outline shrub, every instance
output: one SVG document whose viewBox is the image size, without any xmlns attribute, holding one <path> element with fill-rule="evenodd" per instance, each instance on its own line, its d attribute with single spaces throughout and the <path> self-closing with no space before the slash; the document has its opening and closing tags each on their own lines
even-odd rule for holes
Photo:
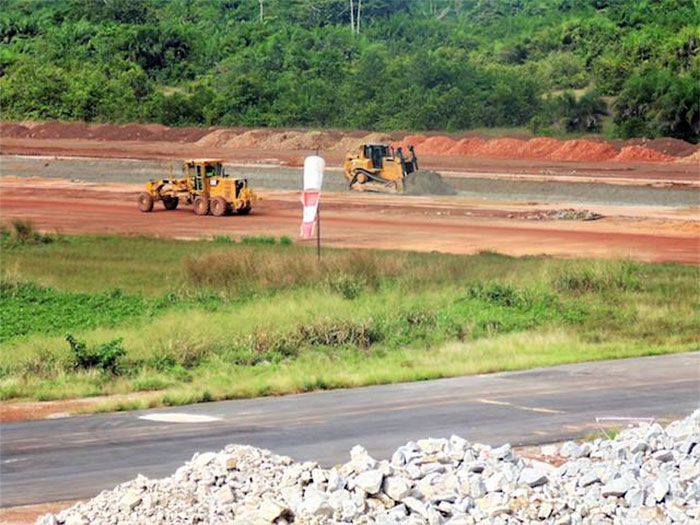
<svg viewBox="0 0 700 525">
<path fill-rule="evenodd" d="M 116 374 L 118 370 L 119 361 L 126 353 L 121 344 L 123 338 L 118 338 L 91 348 L 83 341 L 76 340 L 70 333 L 65 337 L 70 346 L 72 355 L 74 360 L 74 368 L 88 370 L 95 369 Z"/>
<path fill-rule="evenodd" d="M 17 219 L 10 222 L 10 228 L 2 227 L 2 240 L 5 245 L 43 244 L 47 244 L 54 241 L 54 237 L 50 235 L 46 235 L 38 232 L 34 224 L 31 220 Z"/>
<path fill-rule="evenodd" d="M 384 335 L 372 320 L 360 322 L 349 320 L 323 321 L 319 323 L 310 325 L 299 325 L 295 337 L 300 345 L 337 347 L 346 345 L 361 348 L 367 348 L 383 339 Z"/>
<path fill-rule="evenodd" d="M 243 236 L 241 239 L 241 243 L 249 245 L 275 245 L 277 241 L 275 237 L 271 236 L 260 235 L 258 236 Z"/>
<path fill-rule="evenodd" d="M 346 299 L 354 299 L 358 297 L 365 286 L 365 282 L 362 280 L 346 274 L 340 274 L 328 277 L 327 282 L 330 290 L 341 295 Z"/>
<path fill-rule="evenodd" d="M 486 283 L 477 282 L 469 284 L 466 297 L 469 299 L 476 299 L 483 300 L 494 305 L 508 307 L 520 307 L 527 303 L 524 294 L 509 284 L 503 284 L 496 282 Z"/>
<path fill-rule="evenodd" d="M 292 249 L 284 250 L 251 246 L 249 241 L 234 251 L 217 251 L 198 258 L 189 258 L 185 260 L 186 279 L 194 286 L 205 286 L 237 292 L 259 289 L 275 290 L 324 282 L 334 291 L 351 296 L 359 292 L 360 286 L 378 286 L 382 278 L 391 278 L 403 275 L 408 266 L 406 257 L 394 255 L 390 257 L 362 250 L 335 252 L 330 250 L 319 263 L 313 251 Z"/>
<path fill-rule="evenodd" d="M 578 292 L 617 291 L 628 291 L 639 290 L 641 286 L 640 270 L 641 266 L 637 262 L 625 261 L 625 262 L 612 265 L 608 264 L 591 264 L 584 266 L 573 266 L 565 269 L 554 278 L 554 287 L 561 291 Z"/>
<path fill-rule="evenodd" d="M 213 242 L 217 244 L 235 244 L 235 240 L 229 236 L 223 235 L 217 235 L 213 237 Z"/>
</svg>

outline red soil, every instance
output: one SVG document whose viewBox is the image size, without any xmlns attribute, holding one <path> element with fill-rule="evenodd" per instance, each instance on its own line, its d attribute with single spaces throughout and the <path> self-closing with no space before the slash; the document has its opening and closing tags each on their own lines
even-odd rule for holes
<svg viewBox="0 0 700 525">
<path fill-rule="evenodd" d="M 525 152 L 527 145 L 527 141 L 511 138 L 503 138 L 499 139 L 494 139 L 486 142 L 476 150 L 477 156 L 489 158 L 520 158 L 525 157 Z"/>
<path fill-rule="evenodd" d="M 468 137 L 457 139 L 442 135 L 408 135 L 397 139 L 391 135 L 375 133 L 323 131 L 229 128 L 170 128 L 157 124 L 97 125 L 78 123 L 47 122 L 43 123 L 0 123 L 0 137 L 39 139 L 78 139 L 98 141 L 195 143 L 199 146 L 234 150 L 243 149 L 309 151 L 317 149 L 337 151 L 351 149 L 364 142 L 389 142 L 402 147 L 415 146 L 418 155 L 455 156 L 503 159 L 535 159 L 559 161 L 597 162 L 614 160 L 620 162 L 672 162 L 678 157 L 691 156 L 699 150 L 697 146 L 672 138 L 624 141 L 606 141 L 599 138 L 563 141 L 550 138 L 534 138 L 527 140 L 516 138 L 499 138 L 487 140 L 480 137 Z"/>
<path fill-rule="evenodd" d="M 449 155 L 462 156 L 476 156 L 476 152 L 487 142 L 485 140 L 479 137 L 470 137 L 462 139 L 458 142 L 453 147 L 449 152 Z"/>
<path fill-rule="evenodd" d="M 700 166 L 700 150 L 699 150 L 694 153 L 688 156 L 679 158 L 676 162 L 684 164 L 696 164 L 699 168 Z"/>
<path fill-rule="evenodd" d="M 660 152 L 647 148 L 639 146 L 628 146 L 621 149 L 619 154 L 615 156 L 612 160 L 619 162 L 670 162 L 676 159 L 675 158 Z"/>
<path fill-rule="evenodd" d="M 547 137 L 543 137 L 539 138 L 530 139 L 527 143 L 525 154 L 527 158 L 540 159 L 546 159 L 561 146 L 561 141 Z"/>
<path fill-rule="evenodd" d="M 374 196 L 327 193 L 324 197 L 324 245 L 330 247 L 372 248 L 417 251 L 435 251 L 463 254 L 489 250 L 513 255 L 540 254 L 569 257 L 627 257 L 647 261 L 671 261 L 700 265 L 700 230 L 693 210 L 675 213 L 673 220 L 645 219 L 646 209 L 625 207 L 624 216 L 614 217 L 615 210 L 599 209 L 607 218 L 597 221 L 531 221 L 509 217 L 502 204 L 484 204 L 482 199 L 474 201 L 462 198 L 433 198 L 394 196 Z M 69 233 L 138 234 L 187 238 L 217 235 L 241 236 L 253 233 L 297 238 L 301 212 L 298 192 L 264 192 L 262 201 L 257 203 L 251 215 L 244 217 L 198 217 L 187 206 L 167 212 L 160 207 L 150 214 L 140 213 L 135 205 L 140 186 L 100 184 L 93 186 L 25 179 L 13 181 L 12 177 L 3 177 L 0 187 L 0 202 L 4 222 L 19 218 L 32 220 L 41 230 Z M 508 204 L 508 208 L 526 211 L 543 207 Z M 105 202 L 109 202 L 109 213 L 105 213 Z"/>
<path fill-rule="evenodd" d="M 569 141 L 564 141 L 561 146 L 547 157 L 552 160 L 591 161 L 606 161 L 616 156 L 618 152 L 616 148 L 606 143 L 594 142 L 586 140 L 573 140 Z"/>
<path fill-rule="evenodd" d="M 433 155 L 438 155 L 447 154 L 457 143 L 454 139 L 443 136 L 435 136 L 427 139 L 416 147 L 417 153 Z"/>
</svg>

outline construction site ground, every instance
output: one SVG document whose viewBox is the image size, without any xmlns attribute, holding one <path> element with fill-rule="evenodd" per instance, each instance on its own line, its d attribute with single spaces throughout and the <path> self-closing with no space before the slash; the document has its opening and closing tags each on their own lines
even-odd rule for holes
<svg viewBox="0 0 700 525">
<path fill-rule="evenodd" d="M 327 190 L 322 199 L 322 229 L 324 246 L 471 253 L 488 250 L 514 255 L 545 254 L 568 257 L 627 257 L 648 261 L 669 261 L 700 265 L 700 176 L 696 166 L 685 164 L 655 164 L 611 167 L 603 163 L 556 163 L 527 169 L 525 161 L 459 159 L 461 168 L 453 158 L 437 157 L 424 160 L 426 167 L 440 171 L 459 193 L 449 197 L 388 195 L 349 193 L 337 162 L 331 158 L 324 185 Z M 251 235 L 297 236 L 301 209 L 299 195 L 301 168 L 282 165 L 280 157 L 237 158 L 226 161 L 229 173 L 247 177 L 263 198 L 249 216 L 217 217 L 196 217 L 187 206 L 167 212 L 158 204 L 154 213 L 142 214 L 134 204 L 145 180 L 179 174 L 179 159 L 188 152 L 169 152 L 167 160 L 45 155 L 8 155 L 4 138 L 0 160 L 2 220 L 30 219 L 42 230 L 69 234 L 77 233 L 173 236 L 179 238 L 222 235 L 236 237 Z M 597 220 L 556 220 L 556 209 L 586 210 L 604 216 Z M 123 157 L 138 156 L 129 148 L 121 151 Z M 51 140 L 35 140 L 43 148 Z M 81 149 L 68 151 L 73 155 L 84 153 Z"/>
<path fill-rule="evenodd" d="M 700 264 L 700 164 L 692 160 L 698 149 L 662 151 L 690 162 L 614 162 L 472 157 L 420 154 L 421 167 L 439 171 L 458 192 L 450 197 L 357 194 L 348 192 L 340 167 L 344 152 L 340 149 L 319 151 L 329 162 L 321 208 L 323 246 L 470 253 L 487 250 L 513 255 L 546 254 L 565 257 L 623 257 L 646 261 Z M 311 246 L 315 241 L 298 240 L 301 207 L 299 195 L 303 157 L 315 151 L 311 149 L 247 148 L 224 148 L 191 141 L 97 140 L 79 137 L 32 137 L 4 135 L 0 141 L 0 218 L 3 223 L 16 219 L 30 219 L 43 231 L 68 234 L 79 233 L 170 236 L 185 239 L 203 236 L 286 235 Z M 263 198 L 249 216 L 197 217 L 186 206 L 166 213 L 159 204 L 153 214 L 138 212 L 135 199 L 147 179 L 177 175 L 180 161 L 191 156 L 222 158 L 233 175 L 246 177 Z M 69 501 L 0 509 L 0 523 L 30 523 L 40 514 L 69 506 Z M 24 420 L 73 410 L 83 399 L 64 403 L 28 404 L 16 413 L 4 413 L 5 420 Z M 598 220 L 557 220 L 557 211 L 570 209 L 602 215 Z M 643 399 L 642 395 L 619 395 L 604 392 L 600 399 Z M 55 494 L 42 499 L 64 499 L 69 496 Z"/>
</svg>

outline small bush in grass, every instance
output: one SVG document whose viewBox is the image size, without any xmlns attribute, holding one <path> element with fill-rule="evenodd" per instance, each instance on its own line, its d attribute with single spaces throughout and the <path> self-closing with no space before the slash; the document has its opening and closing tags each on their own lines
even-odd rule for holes
<svg viewBox="0 0 700 525">
<path fill-rule="evenodd" d="M 65 337 L 71 348 L 72 355 L 74 360 L 74 367 L 87 370 L 92 369 L 96 369 L 116 374 L 118 371 L 119 360 L 127 353 L 122 346 L 122 338 L 118 338 L 91 348 L 83 341 L 76 340 L 70 333 Z"/>
<path fill-rule="evenodd" d="M 573 266 L 565 269 L 554 278 L 554 287 L 560 291 L 579 292 L 624 291 L 633 291 L 641 289 L 640 264 L 632 261 L 625 261 L 621 263 L 606 264 L 602 263 L 592 263 L 585 266 Z"/>
<path fill-rule="evenodd" d="M 293 244 L 292 239 L 288 236 L 281 236 L 279 239 L 279 244 L 281 245 L 288 246 Z"/>
<path fill-rule="evenodd" d="M 274 236 L 268 236 L 260 235 L 258 236 L 244 236 L 240 239 L 242 244 L 253 245 L 274 245 L 278 242 Z"/>
<path fill-rule="evenodd" d="M 341 295 L 346 299 L 354 299 L 359 296 L 365 286 L 365 282 L 355 277 L 343 274 L 333 276 L 329 276 L 327 280 L 328 286 L 330 290 Z"/>
<path fill-rule="evenodd" d="M 508 307 L 522 307 L 526 302 L 526 298 L 523 292 L 519 291 L 509 284 L 502 284 L 497 282 L 485 283 L 477 282 L 469 285 L 467 292 L 467 298 L 483 300 L 494 305 Z"/>
<path fill-rule="evenodd" d="M 312 346 L 323 346 L 334 347 L 347 345 L 362 348 L 366 348 L 384 339 L 384 335 L 379 327 L 372 320 L 361 322 L 346 320 L 340 321 L 329 321 L 311 325 L 300 325 L 297 330 L 296 336 L 300 343 Z"/>
<path fill-rule="evenodd" d="M 49 244 L 55 240 L 53 236 L 40 233 L 36 228 L 33 222 L 29 220 L 17 219 L 11 222 L 9 228 L 3 226 L 1 234 L 2 243 L 6 246 L 32 244 Z"/>
<path fill-rule="evenodd" d="M 41 348 L 37 350 L 36 355 L 25 363 L 23 372 L 28 376 L 35 375 L 43 377 L 49 377 L 54 376 L 66 369 L 66 363 L 45 348 Z"/>
<path fill-rule="evenodd" d="M 217 235 L 213 237 L 213 242 L 217 244 L 235 244 L 236 241 L 231 237 L 230 236 L 222 235 Z"/>
</svg>

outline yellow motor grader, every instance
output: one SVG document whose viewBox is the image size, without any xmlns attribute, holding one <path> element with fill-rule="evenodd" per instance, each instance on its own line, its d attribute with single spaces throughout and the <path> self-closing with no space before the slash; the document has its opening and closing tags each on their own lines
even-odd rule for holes
<svg viewBox="0 0 700 525">
<path fill-rule="evenodd" d="M 344 174 L 349 184 L 349 189 L 357 191 L 421 194 L 449 194 L 454 192 L 445 185 L 440 175 L 431 171 L 419 170 L 418 161 L 413 146 L 408 146 L 409 154 L 405 155 L 400 147 L 396 149 L 386 144 L 362 144 L 356 150 L 347 152 L 344 164 Z"/>
<path fill-rule="evenodd" d="M 143 212 L 152 212 L 155 201 L 161 201 L 166 210 L 174 210 L 182 200 L 193 206 L 193 212 L 198 215 L 206 215 L 223 216 L 234 212 L 238 214 L 245 215 L 251 211 L 252 205 L 258 198 L 254 191 L 248 187 L 247 179 L 230 178 L 223 168 L 222 160 L 206 159 L 193 159 L 183 161 L 183 177 L 152 180 L 147 183 L 145 191 L 138 196 L 138 207 Z"/>
</svg>

